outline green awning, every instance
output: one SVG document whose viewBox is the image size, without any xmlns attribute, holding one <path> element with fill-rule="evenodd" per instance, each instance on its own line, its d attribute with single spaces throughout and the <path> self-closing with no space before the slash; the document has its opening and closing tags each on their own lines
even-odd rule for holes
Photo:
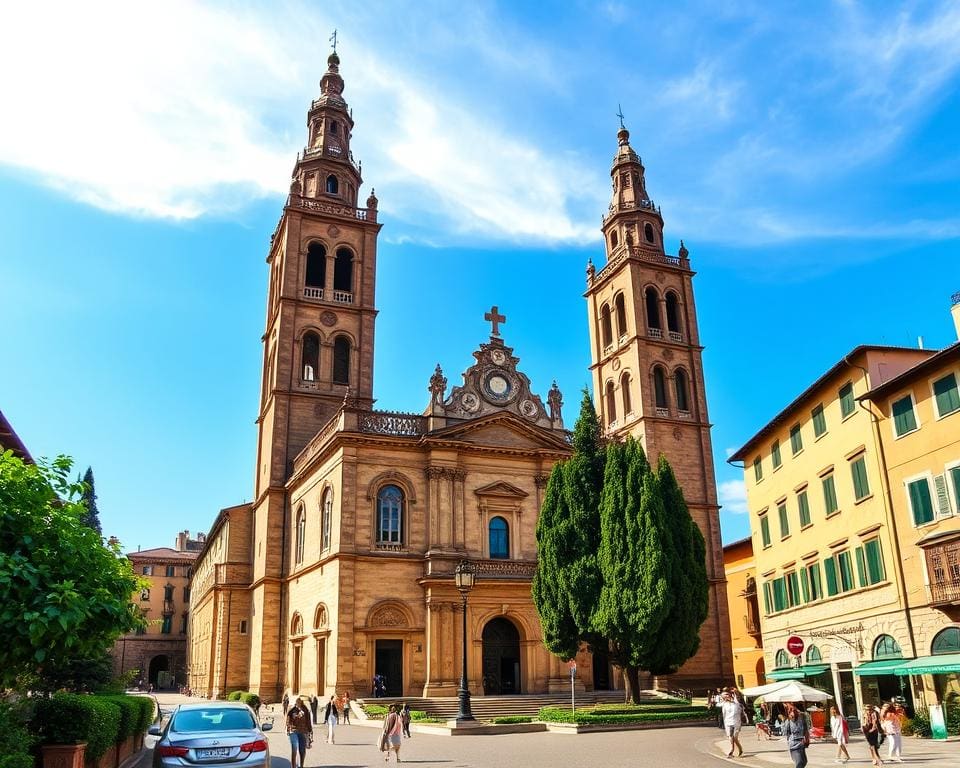
<svg viewBox="0 0 960 768">
<path fill-rule="evenodd" d="M 777 681 L 784 680 L 797 680 L 817 675 L 830 669 L 828 665 L 806 665 L 795 668 L 786 668 L 773 670 L 764 676 L 768 679 Z"/>
<path fill-rule="evenodd" d="M 894 668 L 894 674 L 903 676 L 910 675 L 939 674 L 960 673 L 960 653 L 952 653 L 921 657 L 907 662 Z"/>
<path fill-rule="evenodd" d="M 890 658 L 866 662 L 854 668 L 853 671 L 855 675 L 891 675 L 896 674 L 895 670 L 899 667 L 903 666 L 911 661 L 900 658 Z"/>
</svg>

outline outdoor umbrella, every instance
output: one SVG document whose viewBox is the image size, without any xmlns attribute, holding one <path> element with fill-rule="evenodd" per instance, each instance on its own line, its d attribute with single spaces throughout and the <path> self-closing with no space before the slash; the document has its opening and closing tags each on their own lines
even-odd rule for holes
<svg viewBox="0 0 960 768">
<path fill-rule="evenodd" d="M 762 695 L 766 702 L 822 702 L 833 698 L 831 694 L 796 681 L 788 681 L 783 686 Z"/>
<path fill-rule="evenodd" d="M 764 685 L 741 689 L 741 693 L 746 697 L 753 698 L 763 696 L 771 692 L 779 689 L 789 684 L 790 681 L 785 680 Z"/>
</svg>

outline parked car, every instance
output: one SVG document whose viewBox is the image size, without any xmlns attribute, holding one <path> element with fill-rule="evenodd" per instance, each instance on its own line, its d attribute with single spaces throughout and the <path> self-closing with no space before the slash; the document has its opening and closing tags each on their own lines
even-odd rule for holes
<svg viewBox="0 0 960 768">
<path fill-rule="evenodd" d="M 273 728 L 271 723 L 259 724 L 251 707 L 239 702 L 214 701 L 202 703 L 180 705 L 172 714 L 164 727 L 152 726 L 147 733 L 160 737 L 154 749 L 153 768 L 184 768 L 188 766 L 229 766 L 233 768 L 270 768 L 269 744 L 265 732 Z"/>
</svg>

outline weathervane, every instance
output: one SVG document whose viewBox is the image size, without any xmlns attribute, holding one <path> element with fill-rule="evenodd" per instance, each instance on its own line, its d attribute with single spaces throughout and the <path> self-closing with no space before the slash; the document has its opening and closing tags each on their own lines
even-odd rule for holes
<svg viewBox="0 0 960 768">
<path fill-rule="evenodd" d="M 620 120 L 620 125 L 621 129 L 625 129 L 624 120 L 624 116 L 622 113 L 622 107 L 618 102 L 618 111 L 617 115 Z"/>
<path fill-rule="evenodd" d="M 336 53 L 337 41 L 337 30 L 335 29 L 329 39 L 332 45 L 333 53 Z"/>
</svg>

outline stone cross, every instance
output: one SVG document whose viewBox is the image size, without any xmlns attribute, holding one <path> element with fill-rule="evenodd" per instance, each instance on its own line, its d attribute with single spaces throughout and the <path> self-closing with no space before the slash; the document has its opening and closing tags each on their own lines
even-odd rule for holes
<svg viewBox="0 0 960 768">
<path fill-rule="evenodd" d="M 619 116 L 621 129 L 625 129 L 624 120 L 624 116 L 622 113 L 622 108 L 618 102 L 618 111 L 617 116 Z"/>
<path fill-rule="evenodd" d="M 492 324 L 491 336 L 500 336 L 498 328 L 499 324 L 506 322 L 506 317 L 503 315 L 499 315 L 498 308 L 495 304 L 489 312 L 484 315 L 484 319 Z"/>
<path fill-rule="evenodd" d="M 332 45 L 333 53 L 336 53 L 337 39 L 337 30 L 335 29 L 329 39 Z"/>
</svg>

